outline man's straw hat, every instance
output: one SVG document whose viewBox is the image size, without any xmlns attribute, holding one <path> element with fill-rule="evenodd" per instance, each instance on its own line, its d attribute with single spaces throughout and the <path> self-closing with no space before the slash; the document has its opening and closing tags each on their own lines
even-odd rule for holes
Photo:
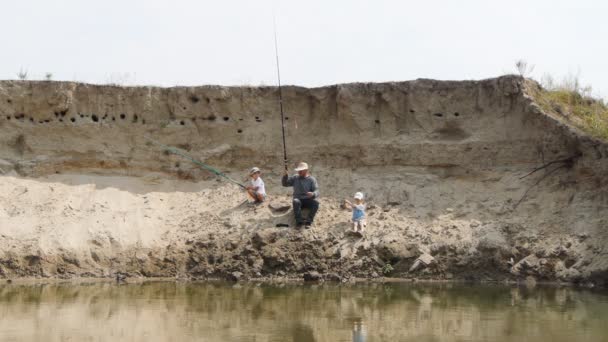
<svg viewBox="0 0 608 342">
<path fill-rule="evenodd" d="M 304 162 L 300 162 L 295 169 L 295 171 L 299 171 L 308 170 L 308 164 Z"/>
</svg>

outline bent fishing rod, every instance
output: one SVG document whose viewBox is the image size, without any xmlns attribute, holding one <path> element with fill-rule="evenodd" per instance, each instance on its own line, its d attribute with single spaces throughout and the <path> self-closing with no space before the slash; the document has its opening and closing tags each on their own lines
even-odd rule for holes
<svg viewBox="0 0 608 342">
<path fill-rule="evenodd" d="M 247 189 L 244 185 L 233 179 L 216 169 L 194 158 L 174 147 L 162 144 L 163 143 L 158 142 L 147 136 L 144 136 L 145 139 L 169 152 L 182 157 L 189 160 L 195 164 L 207 170 L 220 177 L 224 178 L 230 182 L 239 186 L 244 189 Z"/>
</svg>

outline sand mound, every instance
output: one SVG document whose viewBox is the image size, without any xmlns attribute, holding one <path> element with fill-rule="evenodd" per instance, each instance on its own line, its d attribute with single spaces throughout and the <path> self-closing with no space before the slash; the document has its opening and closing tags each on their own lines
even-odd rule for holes
<svg viewBox="0 0 608 342">
<path fill-rule="evenodd" d="M 276 227 L 277 223 L 293 224 L 292 213 L 273 210 L 269 204 L 257 207 L 247 206 L 242 190 L 174 155 L 165 153 L 146 141 L 145 136 L 178 147 L 240 180 L 253 164 L 262 167 L 271 203 L 290 203 L 289 190 L 280 186 L 282 153 L 275 87 L 126 88 L 55 82 L 0 82 L 0 273 L 3 277 L 30 276 L 55 277 L 93 276 L 112 277 L 121 272 L 132 276 L 211 277 L 284 277 L 306 274 L 308 278 L 340 279 L 383 276 L 483 279 L 517 279 L 531 276 L 541 279 L 604 282 L 608 260 L 603 254 L 606 237 L 608 146 L 586 137 L 540 110 L 526 94 L 526 87 L 537 86 L 514 76 L 482 81 L 442 82 L 427 80 L 381 84 L 352 84 L 310 89 L 288 86 L 284 91 L 290 159 L 309 161 L 321 187 L 321 206 L 315 226 L 310 230 Z M 349 233 L 349 212 L 340 208 L 341 201 L 356 191 L 365 192 L 369 205 L 369 228 L 362 238 Z"/>
</svg>

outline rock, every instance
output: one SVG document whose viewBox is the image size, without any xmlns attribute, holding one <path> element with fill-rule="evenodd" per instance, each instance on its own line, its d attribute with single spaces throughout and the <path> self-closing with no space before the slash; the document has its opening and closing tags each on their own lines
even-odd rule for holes
<svg viewBox="0 0 608 342">
<path fill-rule="evenodd" d="M 554 259 L 550 259 L 538 257 L 536 254 L 531 254 L 526 257 L 514 265 L 511 269 L 511 273 L 517 275 L 531 275 L 548 278 L 549 277 L 553 277 L 555 272 L 555 264 L 557 264 Z"/>
<path fill-rule="evenodd" d="M 259 249 L 269 244 L 276 242 L 277 236 L 277 234 L 273 231 L 258 231 L 256 232 L 255 232 L 252 238 L 252 244 L 254 248 Z"/>
<path fill-rule="evenodd" d="M 312 271 L 304 273 L 303 278 L 305 282 L 315 282 L 321 280 L 321 275 L 317 272 L 315 271 Z"/>
<path fill-rule="evenodd" d="M 416 244 L 410 244 L 395 242 L 390 242 L 386 243 L 381 243 L 376 246 L 376 252 L 380 258 L 386 261 L 392 261 L 396 262 L 403 259 L 407 259 L 412 258 L 419 254 L 420 250 Z"/>
<path fill-rule="evenodd" d="M 413 272 L 417 270 L 421 264 L 422 264 L 420 260 L 417 259 L 412 265 L 408 271 L 409 272 Z"/>
<path fill-rule="evenodd" d="M 335 273 L 329 273 L 324 276 L 325 280 L 335 282 L 340 282 L 342 281 L 342 277 L 339 275 Z"/>
<path fill-rule="evenodd" d="M 434 257 L 427 253 L 424 253 L 418 257 L 418 261 L 419 260 L 427 266 L 431 264 L 435 261 Z"/>
<path fill-rule="evenodd" d="M 434 263 L 435 262 L 435 258 L 429 254 L 428 253 L 424 253 L 418 257 L 412 265 L 409 270 L 409 272 L 413 272 L 420 268 L 422 266 L 428 266 Z"/>
<path fill-rule="evenodd" d="M 269 208 L 274 211 L 279 212 L 284 212 L 288 211 L 291 207 L 292 206 L 288 203 L 282 202 L 273 202 L 269 204 Z"/>
<path fill-rule="evenodd" d="M 127 274 L 119 272 L 118 271 L 115 275 L 115 278 L 116 282 L 120 283 L 121 282 L 125 282 L 127 277 Z"/>
<path fill-rule="evenodd" d="M 507 256 L 511 254 L 511 250 L 510 246 L 502 233 L 494 229 L 484 230 L 483 234 L 478 234 L 478 239 L 477 250 L 484 252 L 490 252 L 499 251 L 503 256 Z"/>
<path fill-rule="evenodd" d="M 227 275 L 227 280 L 235 282 L 237 282 L 242 279 L 244 273 L 236 271 Z"/>
</svg>

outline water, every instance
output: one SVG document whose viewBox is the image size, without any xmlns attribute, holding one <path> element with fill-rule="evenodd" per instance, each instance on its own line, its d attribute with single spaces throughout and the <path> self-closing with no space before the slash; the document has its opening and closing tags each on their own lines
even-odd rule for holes
<svg viewBox="0 0 608 342">
<path fill-rule="evenodd" d="M 324 285 L 276 285 L 156 282 L 130 285 L 118 285 L 106 283 L 88 284 L 0 285 L 0 341 L 289 341 L 582 341 L 608 341 L 608 293 L 564 288 L 538 288 L 444 284 L 438 285 L 406 284 Z"/>
</svg>

